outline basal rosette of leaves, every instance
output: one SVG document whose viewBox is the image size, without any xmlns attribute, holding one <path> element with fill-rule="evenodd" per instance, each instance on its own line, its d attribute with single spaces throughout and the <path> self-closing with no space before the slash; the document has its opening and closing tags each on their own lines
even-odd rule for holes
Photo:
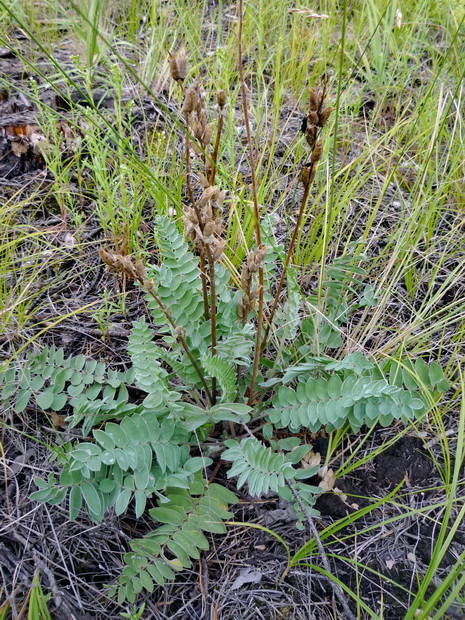
<svg viewBox="0 0 465 620">
<path fill-rule="evenodd" d="M 281 353 L 278 360 L 263 359 L 259 377 L 260 396 L 252 407 L 247 402 L 256 333 L 254 312 L 243 320 L 237 315 L 241 296 L 228 269 L 220 263 L 215 268 L 216 316 L 216 347 L 212 355 L 211 318 L 205 319 L 200 261 L 189 249 L 174 223 L 167 216 L 156 220 L 161 259 L 159 265 L 147 266 L 147 298 L 152 325 L 144 317 L 133 323 L 128 346 L 132 368 L 120 374 L 81 356 L 65 358 L 63 350 L 51 348 L 31 357 L 27 368 L 8 366 L 0 372 L 0 397 L 4 409 L 19 413 L 31 406 L 47 412 L 65 411 L 72 426 L 81 425 L 84 439 L 54 447 L 57 471 L 35 481 L 38 489 L 30 498 L 53 505 L 67 501 L 70 519 L 76 519 L 83 508 L 96 523 L 112 508 L 118 516 L 132 509 L 139 518 L 151 503 L 149 514 L 157 525 L 145 537 L 131 541 L 119 583 L 109 588 L 119 601 L 133 601 L 142 589 L 149 591 L 171 579 L 210 546 L 206 533 L 223 534 L 237 496 L 228 489 L 207 480 L 212 459 L 219 456 L 231 465 L 227 475 L 239 489 L 246 486 L 252 498 L 276 494 L 291 502 L 302 521 L 302 510 L 289 489 L 290 481 L 310 515 L 319 490 L 305 481 L 315 475 L 318 468 L 303 469 L 299 463 L 312 448 L 297 435 L 302 428 L 315 432 L 323 426 L 329 431 L 348 425 L 355 433 L 364 425 L 389 424 L 394 420 L 408 421 L 423 415 L 440 392 L 448 388 L 438 363 L 385 360 L 379 363 L 357 351 L 340 360 L 312 353 L 312 342 L 318 332 L 330 351 L 340 334 L 331 327 L 330 338 L 326 338 L 323 322 L 316 321 L 316 314 L 303 314 L 308 298 L 301 293 L 291 269 L 288 279 L 291 296 L 285 312 L 275 314 L 274 343 Z M 338 325 L 348 315 L 355 290 L 363 291 L 363 270 L 357 267 L 354 255 L 338 261 L 327 284 L 332 297 L 345 306 Z M 275 279 L 273 265 L 282 250 L 276 246 L 268 249 L 266 280 L 271 294 Z M 222 445 L 211 449 L 203 442 L 217 425 L 222 425 Z M 203 386 L 216 384 L 216 401 L 210 403 Z M 129 388 L 133 384 L 144 396 L 135 403 L 130 401 Z M 341 262 L 350 273 L 350 286 L 342 279 Z M 285 429 L 290 437 L 277 441 L 275 430 Z M 232 425 L 243 438 L 232 438 L 227 431 Z M 267 423 L 264 431 L 256 420 L 265 417 Z M 358 307 L 364 303 L 361 291 Z"/>
</svg>

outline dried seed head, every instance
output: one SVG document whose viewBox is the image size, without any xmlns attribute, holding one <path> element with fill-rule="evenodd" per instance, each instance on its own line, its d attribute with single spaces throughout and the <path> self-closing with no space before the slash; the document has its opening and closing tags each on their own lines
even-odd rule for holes
<svg viewBox="0 0 465 620">
<path fill-rule="evenodd" d="M 324 127 L 332 112 L 334 108 L 332 107 L 328 107 L 321 113 L 319 117 L 319 121 L 318 125 L 321 127 Z"/>
<path fill-rule="evenodd" d="M 225 240 L 221 239 L 217 240 L 217 245 L 213 253 L 213 260 L 218 261 L 222 258 L 224 250 L 225 244 Z"/>
<path fill-rule="evenodd" d="M 100 247 L 99 252 L 101 259 L 107 266 L 112 267 L 113 265 L 113 256 L 102 247 Z"/>
<path fill-rule="evenodd" d="M 199 108 L 201 109 L 196 110 L 197 112 L 199 122 L 202 127 L 203 131 L 205 131 L 207 124 L 207 119 L 205 110 L 203 107 L 200 97 L 199 96 L 199 100 L 201 103 L 202 107 Z"/>
<path fill-rule="evenodd" d="M 192 86 L 186 92 L 182 109 L 182 112 L 186 118 L 191 114 L 194 108 L 195 98 L 195 91 Z"/>
<path fill-rule="evenodd" d="M 316 111 L 311 111 L 311 109 L 308 113 L 307 118 L 307 123 L 314 126 L 318 125 L 320 121 L 320 117 Z"/>
<path fill-rule="evenodd" d="M 209 221 L 205 224 L 203 232 L 205 238 L 211 237 L 213 235 L 215 226 L 214 223 L 215 222 Z"/>
<path fill-rule="evenodd" d="M 309 125 L 308 127 L 307 125 L 306 138 L 307 143 L 312 149 L 314 146 L 317 138 L 317 134 L 318 132 L 317 127 L 313 125 Z"/>
<path fill-rule="evenodd" d="M 175 331 L 176 335 L 179 337 L 183 337 L 184 335 L 184 330 L 182 326 L 176 326 Z"/>
<path fill-rule="evenodd" d="M 304 186 L 308 185 L 310 177 L 310 171 L 312 167 L 313 166 L 304 166 L 302 169 L 300 174 L 299 179 L 303 184 Z"/>
<path fill-rule="evenodd" d="M 199 198 L 198 203 L 199 208 L 201 208 L 205 206 L 215 195 L 215 193 L 217 193 L 219 189 L 217 186 L 208 186 L 204 191 L 201 197 Z"/>
<path fill-rule="evenodd" d="M 199 224 L 198 223 L 198 218 L 196 213 L 194 209 L 190 208 L 186 210 L 186 216 L 189 221 L 195 225 Z"/>
<path fill-rule="evenodd" d="M 323 145 L 322 140 L 319 140 L 316 144 L 313 150 L 311 157 L 311 164 L 318 162 L 321 158 L 323 151 Z"/>
<path fill-rule="evenodd" d="M 211 123 L 208 123 L 205 128 L 205 129 L 202 141 L 204 148 L 208 146 L 210 143 L 212 138 L 213 132 L 213 127 Z"/>
<path fill-rule="evenodd" d="M 199 182 L 204 189 L 208 188 L 210 185 L 210 183 L 208 179 L 205 175 L 200 172 L 199 172 L 198 176 L 199 180 Z"/>
<path fill-rule="evenodd" d="M 248 288 L 250 280 L 250 273 L 248 268 L 247 265 L 243 264 L 242 266 L 241 273 L 241 285 L 244 290 Z"/>
<path fill-rule="evenodd" d="M 139 279 L 139 276 L 137 272 L 136 268 L 132 262 L 130 256 L 123 256 L 119 254 L 113 254 L 108 252 L 104 249 L 100 247 L 99 253 L 102 260 L 109 268 L 119 273 L 123 273 L 129 277 L 133 279 Z"/>
<path fill-rule="evenodd" d="M 214 220 L 213 210 L 212 209 L 211 202 L 208 202 L 203 211 L 204 220 L 205 222 Z"/>
<path fill-rule="evenodd" d="M 224 110 L 223 109 L 226 103 L 226 92 L 223 90 L 219 90 L 216 95 L 217 101 L 218 107 L 219 105 L 220 110 Z"/>
<path fill-rule="evenodd" d="M 257 251 L 256 256 L 256 260 L 259 266 L 259 267 L 263 267 L 263 264 L 267 253 L 268 247 L 269 246 L 263 246 Z"/>
<path fill-rule="evenodd" d="M 204 131 L 202 126 L 200 122 L 196 119 L 192 119 L 190 124 L 192 132 L 196 140 L 201 141 L 202 136 Z"/>
<path fill-rule="evenodd" d="M 139 280 L 145 280 L 147 277 L 145 267 L 142 260 L 141 261 L 140 259 L 136 261 L 135 266 L 135 270 Z"/>
<path fill-rule="evenodd" d="M 215 205 L 217 208 L 221 208 L 225 199 L 226 195 L 226 190 L 221 190 L 218 194 L 216 198 Z"/>
<path fill-rule="evenodd" d="M 171 76 L 174 81 L 182 83 L 185 79 L 187 75 L 187 63 L 185 50 L 182 47 L 175 55 L 171 54 L 169 59 Z"/>
<path fill-rule="evenodd" d="M 315 111 L 315 113 L 318 109 L 320 104 L 320 100 L 317 92 L 315 88 L 310 88 L 309 95 L 309 107 L 311 111 Z"/>
<path fill-rule="evenodd" d="M 250 272 L 254 271 L 256 256 L 255 258 L 255 254 L 252 250 L 248 253 L 247 260 L 247 266 Z"/>
<path fill-rule="evenodd" d="M 187 118 L 189 114 L 198 109 L 199 105 L 201 106 L 199 90 L 199 82 L 197 78 L 186 92 L 182 110 L 183 114 Z"/>
</svg>

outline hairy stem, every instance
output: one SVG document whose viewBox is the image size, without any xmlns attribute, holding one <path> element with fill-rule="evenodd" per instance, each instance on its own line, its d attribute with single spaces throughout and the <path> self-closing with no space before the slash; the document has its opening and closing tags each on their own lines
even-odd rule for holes
<svg viewBox="0 0 465 620">
<path fill-rule="evenodd" d="M 220 140 L 224 122 L 223 118 L 223 114 L 221 111 L 219 114 L 217 131 L 215 141 L 214 149 L 211 162 L 211 172 L 209 181 L 211 185 L 214 185 L 215 176 L 216 172 L 216 167 L 219 148 Z"/>
<path fill-rule="evenodd" d="M 200 213 L 196 202 L 194 196 L 191 183 L 191 175 L 190 144 L 189 134 L 186 132 L 185 139 L 185 149 L 186 171 L 186 183 L 189 199 L 196 213 L 199 223 L 202 221 Z M 201 276 L 204 312 L 205 319 L 209 320 L 210 316 L 208 300 L 208 294 L 207 279 L 205 269 L 205 260 L 201 254 L 200 259 Z M 186 123 L 188 123 L 188 119 L 186 119 Z"/>
<path fill-rule="evenodd" d="M 210 293 L 210 305 L 208 298 L 208 289 L 204 253 L 200 251 L 200 261 L 204 311 L 205 320 L 211 319 L 211 350 L 212 356 L 216 356 L 216 304 L 215 273 L 214 260 L 209 246 L 205 242 L 204 248 L 208 263 L 209 269 Z M 190 174 L 191 168 L 189 146 L 189 137 L 186 133 L 186 182 L 189 198 L 197 216 L 199 225 L 203 230 L 201 213 L 194 196 L 190 180 Z M 216 401 L 217 381 L 215 377 L 212 378 L 212 387 L 211 400 L 213 406 Z M 219 142 L 219 134 L 217 138 Z"/>
<path fill-rule="evenodd" d="M 211 352 L 212 356 L 216 356 L 216 320 L 217 316 L 215 274 L 215 266 L 211 251 L 207 244 L 205 244 L 209 266 L 210 285 L 211 307 Z M 212 377 L 212 389 L 213 405 L 215 404 L 216 400 L 217 382 L 216 377 Z"/>
<path fill-rule="evenodd" d="M 238 46 L 238 65 L 241 87 L 241 94 L 242 104 L 249 154 L 252 190 L 254 210 L 255 228 L 256 240 L 258 248 L 261 249 L 262 245 L 257 187 L 255 169 L 255 162 L 252 143 L 247 103 L 247 92 L 243 70 L 242 61 L 243 54 L 242 49 L 243 15 L 243 0 L 239 1 L 239 23 Z M 249 393 L 248 403 L 250 406 L 253 402 L 261 350 L 261 337 L 263 322 L 264 290 L 264 280 L 263 267 L 260 267 L 258 273 L 259 291 L 256 340 L 253 369 Z"/>
<path fill-rule="evenodd" d="M 311 185 L 310 179 L 304 186 L 304 192 L 301 203 L 296 224 L 293 233 L 286 257 L 281 276 L 277 289 L 270 314 L 267 318 L 267 323 L 263 340 L 260 347 L 260 353 L 262 353 L 265 348 L 275 313 L 279 302 L 279 298 L 284 284 L 288 268 L 296 242 L 304 211 L 307 203 Z"/>
</svg>

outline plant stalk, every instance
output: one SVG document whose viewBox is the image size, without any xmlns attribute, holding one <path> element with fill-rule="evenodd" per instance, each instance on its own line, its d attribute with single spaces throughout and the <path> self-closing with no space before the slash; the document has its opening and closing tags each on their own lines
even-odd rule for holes
<svg viewBox="0 0 465 620">
<path fill-rule="evenodd" d="M 189 199 L 196 213 L 196 214 L 200 224 L 202 221 L 201 216 L 195 200 L 190 180 L 191 170 L 190 153 L 189 149 L 190 141 L 189 134 L 186 132 L 185 139 L 185 149 L 186 171 L 186 183 Z M 205 262 L 204 257 L 200 253 L 200 264 L 202 288 L 204 311 L 205 320 L 209 320 L 210 316 L 208 297 L 207 279 L 205 269 Z"/>
<path fill-rule="evenodd" d="M 264 337 L 260 349 L 260 354 L 262 353 L 266 346 L 273 319 L 279 302 L 279 298 L 282 290 L 293 251 L 295 246 L 303 215 L 308 199 L 312 181 L 310 180 L 304 185 L 304 192 L 301 203 L 296 224 L 293 233 L 288 250 L 283 268 L 283 271 L 279 282 L 270 314 L 267 318 L 267 324 L 265 330 Z"/>
<path fill-rule="evenodd" d="M 223 113 L 220 111 L 218 118 L 218 124 L 213 154 L 212 156 L 211 165 L 210 184 L 214 185 L 215 176 L 216 172 L 217 160 L 221 135 L 223 127 L 224 122 L 223 117 Z"/>
<path fill-rule="evenodd" d="M 241 92 L 242 104 L 249 154 L 252 190 L 254 210 L 256 242 L 259 249 L 261 249 L 262 245 L 258 199 L 254 157 L 247 104 L 247 93 L 242 63 L 243 54 L 242 49 L 243 15 L 243 0 L 239 0 L 239 7 L 238 59 L 238 65 L 241 87 Z M 264 290 L 264 277 L 263 268 L 261 265 L 258 271 L 259 288 L 256 341 L 253 368 L 248 401 L 249 407 L 253 402 L 256 382 L 261 351 L 261 337 L 263 322 Z"/>
<path fill-rule="evenodd" d="M 183 335 L 179 326 L 177 326 L 169 313 L 164 306 L 161 300 L 155 292 L 148 287 L 146 282 L 143 279 L 139 279 L 139 281 L 155 300 L 167 320 L 173 328 L 177 338 L 184 350 L 196 372 L 201 382 L 211 406 L 214 406 L 214 399 L 209 389 L 202 371 L 195 359 Z"/>
</svg>

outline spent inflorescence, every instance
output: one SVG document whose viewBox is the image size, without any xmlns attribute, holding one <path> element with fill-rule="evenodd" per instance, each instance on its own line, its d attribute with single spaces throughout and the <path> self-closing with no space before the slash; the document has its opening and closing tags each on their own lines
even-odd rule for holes
<svg viewBox="0 0 465 620">
<path fill-rule="evenodd" d="M 186 123 L 187 127 L 192 135 L 198 143 L 192 142 L 193 149 L 199 155 L 203 155 L 210 145 L 213 135 L 213 124 L 208 122 L 206 109 L 200 86 L 200 82 L 197 77 L 193 83 L 186 91 L 182 110 Z"/>
<path fill-rule="evenodd" d="M 183 221 L 186 233 L 192 241 L 198 254 L 209 264 L 221 260 L 226 241 L 221 237 L 224 231 L 222 218 L 223 208 L 226 192 L 214 183 L 214 173 L 217 151 L 211 152 L 211 146 L 213 135 L 213 124 L 208 121 L 208 116 L 199 78 L 197 77 L 185 92 L 181 111 L 186 124 L 186 178 L 190 204 L 184 207 Z M 170 66 L 172 79 L 182 85 L 187 74 L 186 53 L 182 50 L 175 55 L 170 55 Z M 200 166 L 196 176 L 202 191 L 200 197 L 196 198 L 191 184 L 192 172 L 191 148 L 198 159 Z M 216 98 L 219 112 L 220 120 L 226 103 L 226 95 L 224 91 L 219 91 Z"/>
<path fill-rule="evenodd" d="M 185 207 L 183 220 L 186 233 L 192 240 L 197 250 L 201 255 L 205 254 L 207 247 L 214 261 L 219 261 L 222 257 L 225 245 L 225 240 L 221 237 L 224 231 L 222 214 L 224 209 L 222 207 L 226 194 L 225 190 L 220 190 L 219 186 L 206 185 L 202 194 L 196 203 L 195 207 Z M 208 183 L 205 177 L 201 176 L 205 183 Z"/>
<path fill-rule="evenodd" d="M 311 149 L 310 162 L 303 167 L 300 177 L 300 179 L 305 186 L 309 186 L 313 182 L 316 172 L 316 164 L 321 158 L 323 151 L 323 143 L 319 136 L 321 130 L 326 124 L 333 110 L 333 107 L 325 107 L 326 92 L 326 81 L 320 88 L 310 88 L 309 97 L 309 107 L 302 128 L 305 134 L 306 141 Z"/>
<path fill-rule="evenodd" d="M 260 294 L 261 287 L 260 283 L 254 286 L 254 277 L 264 265 L 264 261 L 268 247 L 263 247 L 255 252 L 253 250 L 249 251 L 247 258 L 241 269 L 241 286 L 243 294 L 238 306 L 238 314 L 245 324 L 247 320 L 249 313 L 253 311 Z"/>
</svg>

